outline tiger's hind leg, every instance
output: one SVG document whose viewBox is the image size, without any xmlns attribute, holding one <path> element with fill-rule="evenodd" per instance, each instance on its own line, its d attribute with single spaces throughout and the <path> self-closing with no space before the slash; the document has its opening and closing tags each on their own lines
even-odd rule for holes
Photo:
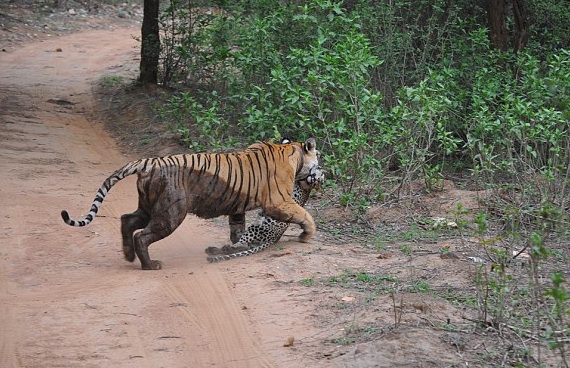
<svg viewBox="0 0 570 368">
<path fill-rule="evenodd" d="M 161 186 L 161 182 L 157 188 L 146 188 L 143 183 L 138 183 L 139 189 L 139 209 L 144 213 L 148 213 L 148 220 L 145 227 L 139 232 L 135 233 L 133 237 L 134 245 L 134 250 L 141 263 L 142 270 L 157 270 L 162 268 L 162 263 L 157 260 L 151 260 L 149 255 L 148 248 L 151 244 L 167 237 L 178 228 L 185 218 L 187 214 L 188 205 L 185 195 L 179 191 L 175 184 L 169 183 L 165 186 Z M 150 197 L 153 201 L 148 201 Z M 149 192 L 154 195 L 148 195 Z"/>
<path fill-rule="evenodd" d="M 155 233 L 147 227 L 140 232 L 139 232 L 134 235 L 134 247 L 136 254 L 139 259 L 141 263 L 141 268 L 144 270 L 157 270 L 162 268 L 162 263 L 158 260 L 151 260 L 149 255 L 148 250 L 149 245 L 169 235 L 170 234 L 159 233 Z"/>
<path fill-rule="evenodd" d="M 143 210 L 139 208 L 134 213 L 125 214 L 121 216 L 121 230 L 123 245 L 123 251 L 125 259 L 130 262 L 134 261 L 136 256 L 134 248 L 133 239 L 134 232 L 147 226 L 150 220 L 149 215 Z"/>
<path fill-rule="evenodd" d="M 134 250 L 141 263 L 142 270 L 157 270 L 162 268 L 162 263 L 158 260 L 152 260 L 149 255 L 148 248 L 151 244 L 167 237 L 181 224 L 185 217 L 186 213 L 182 212 L 183 213 L 174 214 L 166 222 L 163 217 L 156 219 L 152 216 L 146 227 L 141 231 L 134 235 Z"/>
</svg>

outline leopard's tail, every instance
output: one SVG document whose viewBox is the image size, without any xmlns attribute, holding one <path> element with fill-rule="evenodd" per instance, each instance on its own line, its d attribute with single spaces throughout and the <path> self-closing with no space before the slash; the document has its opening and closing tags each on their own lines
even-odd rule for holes
<svg viewBox="0 0 570 368">
<path fill-rule="evenodd" d="M 71 226 L 75 226 L 80 227 L 88 225 L 95 217 L 106 195 L 117 182 L 130 175 L 147 170 L 147 168 L 152 167 L 152 159 L 141 159 L 143 160 L 134 161 L 129 163 L 117 170 L 105 180 L 97 192 L 89 212 L 83 219 L 77 220 L 71 219 L 67 211 L 62 209 L 61 216 L 64 222 Z"/>
<path fill-rule="evenodd" d="M 207 259 L 209 263 L 216 263 L 222 261 L 229 260 L 233 258 L 248 256 L 259 252 L 267 248 L 274 243 L 269 242 L 261 244 L 242 251 L 235 252 L 235 253 L 216 255 L 212 256 L 208 256 Z"/>
</svg>

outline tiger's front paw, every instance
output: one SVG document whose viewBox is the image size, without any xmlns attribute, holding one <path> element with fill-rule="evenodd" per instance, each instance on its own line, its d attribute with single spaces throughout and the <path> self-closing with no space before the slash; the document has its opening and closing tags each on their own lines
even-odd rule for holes
<svg viewBox="0 0 570 368">
<path fill-rule="evenodd" d="M 311 239 L 313 234 L 303 231 L 299 236 L 299 241 L 303 243 L 307 243 Z"/>
</svg>

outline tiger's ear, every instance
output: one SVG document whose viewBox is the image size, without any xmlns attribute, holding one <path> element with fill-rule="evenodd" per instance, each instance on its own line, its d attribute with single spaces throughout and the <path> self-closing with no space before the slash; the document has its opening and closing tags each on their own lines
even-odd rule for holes
<svg viewBox="0 0 570 368">
<path fill-rule="evenodd" d="M 308 139 L 307 139 L 304 145 L 304 148 L 307 153 L 315 153 L 316 151 L 316 142 L 315 138 L 310 138 Z"/>
</svg>

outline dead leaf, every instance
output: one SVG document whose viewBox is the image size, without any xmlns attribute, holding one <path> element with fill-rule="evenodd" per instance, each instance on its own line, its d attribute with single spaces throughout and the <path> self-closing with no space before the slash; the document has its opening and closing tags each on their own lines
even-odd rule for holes
<svg viewBox="0 0 570 368">
<path fill-rule="evenodd" d="M 293 346 L 295 339 L 292 335 L 291 337 L 289 337 L 286 341 L 283 346 L 285 347 L 289 347 Z"/>
</svg>

